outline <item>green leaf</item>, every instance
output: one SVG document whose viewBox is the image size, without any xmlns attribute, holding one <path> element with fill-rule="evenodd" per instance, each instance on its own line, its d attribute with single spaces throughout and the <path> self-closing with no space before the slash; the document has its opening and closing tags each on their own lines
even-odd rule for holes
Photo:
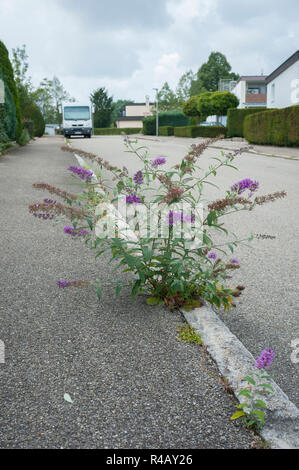
<svg viewBox="0 0 299 470">
<path fill-rule="evenodd" d="M 232 245 L 228 243 L 227 245 L 229 248 L 232 254 L 234 251 L 234 249 Z"/>
<path fill-rule="evenodd" d="M 152 298 L 148 298 L 146 301 L 147 304 L 151 306 L 158 305 L 161 301 L 161 299 L 156 297 L 150 297 Z"/>
<path fill-rule="evenodd" d="M 244 396 L 250 399 L 251 397 L 251 392 L 250 394 L 249 390 L 244 390 L 246 389 L 242 390 L 239 394 L 238 392 L 238 396 Z"/>
<path fill-rule="evenodd" d="M 272 391 L 274 391 L 272 386 L 268 385 L 270 384 L 266 384 L 262 383 L 264 384 L 258 384 L 259 387 L 263 387 L 268 389 Z"/>
<path fill-rule="evenodd" d="M 101 300 L 101 285 L 99 284 L 97 288 L 97 295 L 99 300 Z"/>
<path fill-rule="evenodd" d="M 264 424 L 264 412 L 263 412 L 259 410 L 254 410 L 252 413 L 255 417 L 256 415 L 261 422 L 263 426 Z"/>
<path fill-rule="evenodd" d="M 141 284 L 141 280 L 139 279 L 137 280 L 136 280 L 132 289 L 131 294 L 132 299 L 136 299 L 135 298 L 138 292 L 139 288 Z"/>
<path fill-rule="evenodd" d="M 247 414 L 243 411 L 240 411 L 236 412 L 236 413 L 232 415 L 230 419 L 233 420 L 234 420 L 246 415 Z"/>
<path fill-rule="evenodd" d="M 255 400 L 254 402 L 256 407 L 257 405 L 258 407 L 266 409 L 267 407 L 265 403 L 261 400 Z"/>
<path fill-rule="evenodd" d="M 256 385 L 256 383 L 252 377 L 248 376 L 247 376 L 242 380 L 246 381 L 245 380 L 251 384 L 254 385 Z"/>
<path fill-rule="evenodd" d="M 90 218 L 86 218 L 88 224 L 91 230 L 93 230 L 93 224 L 91 219 Z"/>
</svg>

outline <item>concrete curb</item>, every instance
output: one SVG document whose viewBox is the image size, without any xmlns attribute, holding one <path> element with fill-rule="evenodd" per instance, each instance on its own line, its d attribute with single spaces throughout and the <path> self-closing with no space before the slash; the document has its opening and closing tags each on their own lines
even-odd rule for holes
<svg viewBox="0 0 299 470">
<path fill-rule="evenodd" d="M 290 157 L 281 155 L 271 154 L 261 152 L 253 150 L 248 150 L 246 153 L 260 156 L 259 155 L 268 157 L 285 159 L 286 160 L 299 161 L 299 158 L 295 157 Z M 209 146 L 210 149 L 214 148 L 215 149 L 223 150 L 228 152 L 236 150 L 237 149 L 228 148 L 217 146 L 211 145 L 213 146 Z"/>
<path fill-rule="evenodd" d="M 210 307 L 202 307 L 189 312 L 182 311 L 187 321 L 200 335 L 211 357 L 215 360 L 222 375 L 227 378 L 236 395 L 246 384 L 242 380 L 253 368 L 254 358 L 251 354 L 239 340 L 224 324 Z M 264 428 L 260 432 L 261 436 L 267 441 L 271 443 L 271 447 L 275 449 L 299 449 L 299 410 L 276 383 L 272 381 L 271 384 L 275 392 L 263 399 L 267 405 L 265 424 Z"/>
</svg>

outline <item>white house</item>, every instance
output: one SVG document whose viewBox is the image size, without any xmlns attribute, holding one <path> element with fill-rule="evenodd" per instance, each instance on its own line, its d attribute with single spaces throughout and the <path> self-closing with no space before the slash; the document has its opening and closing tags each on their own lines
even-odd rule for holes
<svg viewBox="0 0 299 470">
<path fill-rule="evenodd" d="M 299 50 L 298 50 L 270 74 L 266 79 L 267 89 L 267 108 L 282 108 L 294 105 L 299 104 Z"/>
<path fill-rule="evenodd" d="M 136 128 L 142 128 L 143 126 L 142 121 L 144 117 L 152 116 L 152 108 L 154 103 L 149 103 L 149 97 L 146 97 L 146 103 L 135 103 L 126 105 L 123 115 L 117 118 L 117 128 L 127 128 L 131 127 Z"/>
<path fill-rule="evenodd" d="M 266 79 L 267 77 L 263 75 L 258 76 L 241 76 L 237 81 L 231 92 L 239 98 L 239 104 L 238 108 L 262 107 L 266 107 L 267 101 Z"/>
</svg>

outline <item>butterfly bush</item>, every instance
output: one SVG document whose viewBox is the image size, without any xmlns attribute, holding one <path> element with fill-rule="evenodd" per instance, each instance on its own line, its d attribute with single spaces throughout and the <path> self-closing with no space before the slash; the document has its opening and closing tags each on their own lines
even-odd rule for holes
<svg viewBox="0 0 299 470">
<path fill-rule="evenodd" d="M 261 234 L 257 236 L 252 233 L 241 239 L 229 232 L 229 228 L 224 224 L 225 216 L 233 212 L 246 211 L 251 212 L 257 206 L 285 197 L 285 191 L 277 191 L 272 194 L 256 196 L 260 183 L 249 178 L 231 183 L 222 196 L 206 203 L 205 187 L 211 183 L 217 193 L 220 189 L 209 180 L 216 177 L 218 171 L 226 167 L 237 169 L 233 164 L 234 160 L 242 157 L 248 146 L 214 158 L 207 169 L 202 169 L 201 160 L 202 153 L 217 139 L 209 139 L 192 146 L 181 162 L 167 169 L 167 157 L 150 158 L 147 147 L 138 146 L 138 141 L 123 137 L 130 158 L 136 158 L 136 169 L 132 176 L 126 167 L 120 169 L 97 155 L 64 145 L 62 150 L 74 153 L 80 165 L 67 168 L 82 187 L 82 192 L 76 195 L 45 183 L 34 183 L 34 187 L 39 190 L 45 190 L 62 199 L 62 203 L 49 199 L 29 205 L 29 211 L 43 220 L 54 217 L 56 221 L 68 219 L 70 224 L 64 226 L 64 232 L 74 239 L 83 239 L 87 247 L 94 250 L 96 259 L 104 253 L 110 253 L 111 259 L 116 262 L 119 269 L 133 272 L 133 279 L 130 283 L 132 299 L 138 294 L 149 294 L 148 304 L 163 302 L 171 309 L 182 307 L 189 309 L 207 303 L 228 309 L 235 305 L 234 298 L 240 296 L 245 286 L 227 286 L 227 281 L 232 278 L 233 271 L 240 268 L 239 259 L 231 257 L 237 247 L 255 238 L 274 238 L 270 235 Z M 60 288 L 90 285 L 87 281 L 61 281 L 57 282 Z M 117 295 L 124 286 L 121 279 L 112 279 Z M 109 181 L 113 181 L 113 187 L 103 185 L 107 178 L 107 172 L 111 174 Z M 95 282 L 99 298 L 102 292 L 100 281 Z M 220 234 L 225 238 L 219 239 Z"/>
<path fill-rule="evenodd" d="M 260 399 L 265 396 L 274 392 L 274 388 L 270 384 L 274 377 L 268 375 L 265 371 L 266 368 L 270 367 L 275 355 L 273 350 L 270 348 L 265 348 L 254 363 L 255 369 L 250 372 L 247 376 L 243 378 L 243 381 L 248 383 L 248 387 L 241 389 L 237 396 L 244 401 L 235 406 L 238 410 L 231 418 L 232 420 L 239 419 L 247 427 L 251 427 L 256 429 L 260 429 L 264 426 L 265 420 L 265 410 L 267 409 L 267 405 L 264 400 Z"/>
</svg>

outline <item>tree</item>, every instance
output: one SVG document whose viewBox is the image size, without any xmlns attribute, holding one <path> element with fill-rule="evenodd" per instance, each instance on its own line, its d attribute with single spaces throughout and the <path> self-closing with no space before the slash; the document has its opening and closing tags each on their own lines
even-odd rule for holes
<svg viewBox="0 0 299 470">
<path fill-rule="evenodd" d="M 217 116 L 223 116 L 227 115 L 227 113 L 228 109 L 232 108 L 236 108 L 239 104 L 239 100 L 235 94 L 228 92 L 221 92 L 217 91 L 212 94 L 211 98 L 211 102 L 214 112 Z"/>
<path fill-rule="evenodd" d="M 181 105 L 178 98 L 176 94 L 170 87 L 168 83 L 169 82 L 165 82 L 163 86 L 159 92 L 158 93 L 158 98 L 159 102 L 158 107 L 159 107 L 159 111 L 166 111 L 177 110 L 181 108 Z"/>
<path fill-rule="evenodd" d="M 29 57 L 26 51 L 26 46 L 25 44 L 21 47 L 17 47 L 16 49 L 12 48 L 12 64 L 14 72 L 15 80 L 17 87 L 23 86 L 29 93 L 33 89 L 31 78 L 27 76 L 29 66 L 28 59 Z"/>
<path fill-rule="evenodd" d="M 113 103 L 113 109 L 111 122 L 115 123 L 116 122 L 118 117 L 120 117 L 125 109 L 126 105 L 135 103 L 131 100 L 124 100 L 120 99 Z"/>
<path fill-rule="evenodd" d="M 20 104 L 19 95 L 14 76 L 14 73 L 12 65 L 10 61 L 8 51 L 4 43 L 0 40 L 0 67 L 5 78 L 8 87 L 12 95 L 14 100 L 15 108 L 17 123 L 17 127 L 15 135 L 16 140 L 19 141 L 22 131 L 22 124 Z"/>
<path fill-rule="evenodd" d="M 190 117 L 193 116 L 199 116 L 200 114 L 199 110 L 198 109 L 198 102 L 200 95 L 196 95 L 189 98 L 184 104 L 183 102 L 182 109 L 184 114 Z"/>
<path fill-rule="evenodd" d="M 221 79 L 228 79 L 237 80 L 239 77 L 239 75 L 231 72 L 231 66 L 228 62 L 226 58 L 222 53 L 218 52 L 212 52 L 209 57 L 207 63 L 202 64 L 198 71 L 196 80 L 193 80 L 191 84 L 191 95 L 195 95 L 207 91 L 217 91 L 220 78 Z"/>
<path fill-rule="evenodd" d="M 191 70 L 189 70 L 183 74 L 180 79 L 176 88 L 176 93 L 178 101 L 182 104 L 188 100 L 191 96 L 190 92 L 191 88 L 192 80 L 193 82 L 196 78 L 196 74 Z"/>
<path fill-rule="evenodd" d="M 108 91 L 106 91 L 104 87 L 103 87 L 94 91 L 90 96 L 91 101 L 94 106 L 94 128 L 106 128 L 111 125 L 114 108 L 113 100 L 113 96 L 108 97 Z"/>
<path fill-rule="evenodd" d="M 214 92 L 208 92 L 201 94 L 198 100 L 198 110 L 202 117 L 206 118 L 211 115 L 217 115 L 217 123 L 218 121 L 218 116 L 222 116 L 227 115 L 228 109 L 237 107 L 239 103 L 238 99 L 233 93 L 227 92 L 221 92 L 218 91 Z"/>
<path fill-rule="evenodd" d="M 52 80 L 45 77 L 41 83 L 40 82 L 39 88 L 32 92 L 31 96 L 33 100 L 40 108 L 46 122 L 56 124 L 54 123 L 61 124 L 61 114 L 60 110 L 62 102 L 73 102 L 76 100 L 71 97 L 69 93 L 65 90 L 63 85 L 55 75 Z"/>
</svg>

